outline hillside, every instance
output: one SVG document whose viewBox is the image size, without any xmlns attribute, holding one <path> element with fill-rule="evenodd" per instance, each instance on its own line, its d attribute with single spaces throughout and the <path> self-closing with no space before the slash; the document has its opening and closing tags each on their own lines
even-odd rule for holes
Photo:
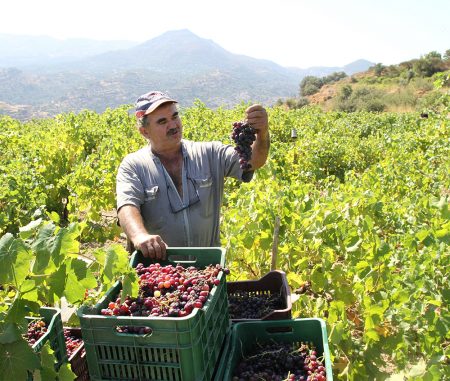
<svg viewBox="0 0 450 381">
<path fill-rule="evenodd" d="M 137 96 L 151 89 L 160 89 L 168 92 L 179 100 L 182 105 L 188 107 L 198 98 L 209 107 L 232 107 L 243 102 L 260 102 L 270 106 L 280 98 L 292 97 L 298 93 L 298 85 L 305 75 L 324 75 L 337 71 L 345 71 L 349 76 L 374 64 L 361 59 L 343 67 L 287 68 L 270 61 L 230 53 L 212 41 L 201 38 L 187 30 L 170 31 L 141 44 L 92 55 L 85 55 L 76 60 L 64 54 L 62 47 L 59 62 L 49 61 L 46 52 L 34 58 L 34 66 L 22 66 L 23 56 L 14 63 L 12 53 L 7 54 L 10 66 L 6 67 L 0 56 L 0 113 L 24 120 L 34 117 L 51 116 L 64 112 L 78 112 L 86 108 L 102 113 L 105 109 L 133 103 Z M 0 38 L 0 51 L 8 51 L 2 42 Z"/>
<path fill-rule="evenodd" d="M 357 111 L 355 110 L 405 112 L 430 110 L 438 97 L 444 92 L 448 90 L 448 80 L 444 82 L 444 87 L 439 90 L 435 90 L 434 81 L 439 73 L 450 73 L 450 60 L 444 55 L 444 59 L 433 52 L 423 57 L 387 67 L 378 64 L 364 71 L 346 77 L 337 81 L 325 82 L 316 92 L 304 96 L 302 101 L 297 103 L 290 101 L 296 108 L 295 104 L 306 105 L 304 104 L 318 105 L 324 110 Z"/>
</svg>

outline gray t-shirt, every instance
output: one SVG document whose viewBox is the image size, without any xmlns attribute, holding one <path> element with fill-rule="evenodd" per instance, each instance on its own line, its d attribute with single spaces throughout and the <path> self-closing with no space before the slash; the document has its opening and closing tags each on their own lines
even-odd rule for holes
<svg viewBox="0 0 450 381">
<path fill-rule="evenodd" d="M 220 233 L 219 229 L 220 211 L 223 197 L 224 177 L 232 177 L 244 181 L 250 181 L 252 177 L 252 172 L 243 173 L 239 165 L 239 157 L 233 146 L 223 144 L 219 142 L 197 142 L 182 140 L 183 165 L 182 170 L 183 192 L 183 201 L 180 197 L 169 175 L 158 158 L 152 153 L 149 145 L 125 157 L 118 170 L 116 187 L 117 197 L 117 210 L 126 205 L 133 205 L 140 209 L 147 231 L 151 234 L 159 234 L 170 247 L 201 247 L 220 246 Z"/>
</svg>

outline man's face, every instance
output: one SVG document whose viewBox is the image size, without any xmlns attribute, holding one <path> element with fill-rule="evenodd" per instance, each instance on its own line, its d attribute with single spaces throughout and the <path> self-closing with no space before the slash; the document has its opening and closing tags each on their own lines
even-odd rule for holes
<svg viewBox="0 0 450 381">
<path fill-rule="evenodd" d="M 182 125 L 176 105 L 173 103 L 167 103 L 160 106 L 150 114 L 147 117 L 147 122 L 145 127 L 141 127 L 140 131 L 143 136 L 150 140 L 153 149 L 160 150 L 178 146 L 182 138 Z"/>
</svg>

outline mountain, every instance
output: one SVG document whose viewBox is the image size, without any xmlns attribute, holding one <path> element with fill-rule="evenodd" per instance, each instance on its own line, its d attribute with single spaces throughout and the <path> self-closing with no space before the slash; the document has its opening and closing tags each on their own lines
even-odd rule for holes
<svg viewBox="0 0 450 381">
<path fill-rule="evenodd" d="M 278 99 L 296 96 L 301 79 L 306 75 L 322 76 L 337 71 L 344 71 L 351 76 L 355 70 L 366 69 L 374 64 L 361 60 L 341 68 L 329 68 L 325 67 L 305 69 L 283 67 L 273 62 L 230 53 L 211 40 L 201 38 L 187 30 L 169 31 L 141 44 L 132 44 L 105 52 L 106 45 L 84 44 L 84 50 L 73 48 L 73 40 L 69 45 L 51 49 L 43 42 L 39 60 L 30 55 L 27 66 L 21 65 L 28 57 L 16 54 L 20 59 L 14 64 L 11 53 L 8 59 L 13 65 L 5 66 L 5 60 L 0 57 L 0 112 L 21 119 L 27 119 L 34 116 L 52 116 L 59 113 L 71 111 L 77 112 L 86 108 L 99 112 L 125 104 L 132 104 L 139 95 L 152 89 L 162 89 L 177 98 L 182 106 L 189 106 L 198 98 L 209 107 L 231 107 L 242 102 L 260 102 L 267 105 L 274 104 Z M 58 60 L 48 60 L 49 51 L 59 51 Z M 0 52 L 5 51 L 5 45 L 0 37 Z M 91 54 L 96 48 L 99 54 Z"/>
<path fill-rule="evenodd" d="M 126 49 L 136 45 L 138 42 L 126 41 L 101 41 L 86 39 L 73 39 L 61 40 L 45 36 L 21 36 L 5 34 L 0 34 L 0 68 L 15 67 L 21 68 L 26 67 L 31 69 L 37 66 L 44 66 L 73 61 L 80 58 L 100 54 L 111 50 Z"/>
</svg>

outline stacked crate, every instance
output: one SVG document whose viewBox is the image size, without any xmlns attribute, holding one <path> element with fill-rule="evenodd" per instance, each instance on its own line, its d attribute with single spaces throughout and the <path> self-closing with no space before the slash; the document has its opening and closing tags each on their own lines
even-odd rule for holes
<svg viewBox="0 0 450 381">
<path fill-rule="evenodd" d="M 67 362 L 67 355 L 64 336 L 64 332 L 61 317 L 61 312 L 59 308 L 44 307 L 39 308 L 39 317 L 27 317 L 28 324 L 34 320 L 41 319 L 46 323 L 47 328 L 47 332 L 35 342 L 31 349 L 38 354 L 46 342 L 49 342 L 56 358 L 55 369 L 58 370 L 64 362 Z M 29 375 L 28 380 L 33 380 L 33 376 L 30 372 Z"/>
<path fill-rule="evenodd" d="M 216 362 L 229 327 L 228 305 L 224 272 L 220 272 L 218 277 L 220 284 L 214 287 L 202 309 L 195 308 L 192 313 L 184 317 L 159 317 L 105 316 L 100 315 L 100 311 L 117 298 L 123 285 L 118 281 L 94 307 L 82 306 L 77 312 L 81 326 L 90 376 L 91 380 L 136 380 L 169 381 L 206 381 L 212 378 Z M 170 264 L 175 265 L 193 266 L 200 269 L 212 264 L 225 265 L 225 251 L 220 248 L 170 248 L 167 252 L 169 258 L 165 261 L 157 261 L 163 266 Z M 151 333 L 144 335 L 118 333 L 115 328 L 119 326 L 150 327 Z M 134 268 L 140 262 L 147 266 L 154 261 L 143 257 L 138 253 L 134 253 L 130 263 Z"/>
<path fill-rule="evenodd" d="M 84 348 L 84 342 L 82 342 L 80 346 L 69 356 L 68 361 L 70 364 L 72 372 L 76 375 L 75 381 L 89 381 L 89 375 L 86 357 L 86 354 Z M 82 335 L 81 328 L 77 327 L 66 327 L 70 334 L 72 336 L 79 339 L 82 339 Z"/>
</svg>

